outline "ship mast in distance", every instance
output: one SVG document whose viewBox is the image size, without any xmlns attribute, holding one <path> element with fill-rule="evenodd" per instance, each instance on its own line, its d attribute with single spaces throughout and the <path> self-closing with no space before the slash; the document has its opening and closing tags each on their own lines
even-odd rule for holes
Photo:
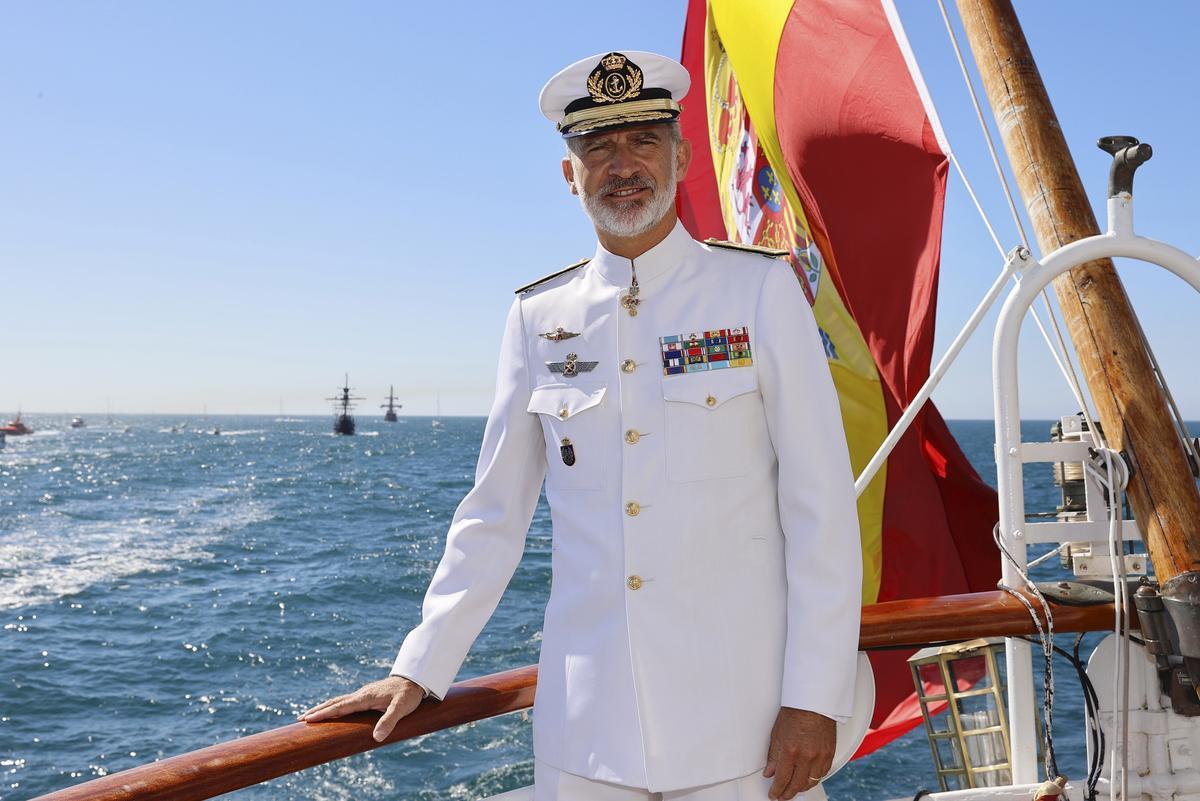
<svg viewBox="0 0 1200 801">
<path fill-rule="evenodd" d="M 390 385 L 389 391 L 389 395 L 385 404 L 381 404 L 381 408 L 386 409 L 384 420 L 387 422 L 397 422 L 397 418 L 396 409 L 402 408 L 403 405 L 395 404 L 394 385 Z"/>
<path fill-rule="evenodd" d="M 348 385 L 348 374 L 346 374 L 343 386 L 338 388 L 339 394 L 325 399 L 333 402 L 335 418 L 334 423 L 334 433 L 341 435 L 351 435 L 355 433 L 356 426 L 354 418 L 350 413 L 354 406 L 353 401 L 362 400 L 361 396 L 351 396 L 351 389 Z"/>
</svg>

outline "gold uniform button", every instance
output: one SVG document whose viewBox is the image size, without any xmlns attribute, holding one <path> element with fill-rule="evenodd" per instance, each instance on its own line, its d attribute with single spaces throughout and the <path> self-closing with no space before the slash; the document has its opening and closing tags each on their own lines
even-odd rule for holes
<svg viewBox="0 0 1200 801">
<path fill-rule="evenodd" d="M 641 588 L 643 584 L 643 579 L 637 575 L 630 575 L 627 580 L 627 587 L 631 590 L 635 591 Z"/>
<path fill-rule="evenodd" d="M 638 444 L 641 434 L 636 430 L 630 429 L 625 432 L 624 438 L 627 444 Z"/>
<path fill-rule="evenodd" d="M 706 399 L 706 403 L 709 407 L 713 407 L 717 404 L 717 400 L 714 396 L 710 395 Z"/>
<path fill-rule="evenodd" d="M 625 359 L 621 364 L 621 370 L 625 373 L 633 373 L 636 368 L 636 362 L 631 359 Z"/>
<path fill-rule="evenodd" d="M 564 408 L 559 410 L 558 415 L 560 418 L 565 420 L 569 414 L 568 409 Z"/>
<path fill-rule="evenodd" d="M 625 504 L 625 512 L 629 517 L 637 516 L 640 512 L 641 508 L 639 502 L 632 501 Z"/>
</svg>

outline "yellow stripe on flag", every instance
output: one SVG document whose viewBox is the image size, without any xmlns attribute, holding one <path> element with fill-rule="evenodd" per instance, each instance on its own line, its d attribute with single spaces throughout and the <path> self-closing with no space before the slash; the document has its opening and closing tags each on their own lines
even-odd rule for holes
<svg viewBox="0 0 1200 801">
<path fill-rule="evenodd" d="M 705 81 L 712 158 L 728 235 L 731 239 L 794 251 L 796 243 L 812 243 L 810 229 L 796 189 L 787 173 L 774 122 L 775 63 L 778 43 L 792 5 L 792 0 L 757 0 L 753 4 L 731 0 L 710 0 L 705 51 Z M 888 421 L 880 377 L 861 331 L 847 310 L 814 247 L 810 244 L 811 262 L 798 265 L 802 283 L 807 279 L 816 321 L 836 351 L 829 364 L 839 398 L 853 470 L 860 473 L 888 433 Z M 876 602 L 882 574 L 882 532 L 886 466 L 858 500 L 863 562 L 863 603 Z M 762 150 L 776 183 L 756 187 L 771 205 L 772 213 L 755 216 L 749 200 L 754 181 L 765 177 L 753 172 L 755 153 L 746 153 L 751 144 Z M 796 398 L 796 413 L 802 413 L 803 398 Z M 747 113 L 752 125 L 748 131 L 744 122 Z"/>
</svg>

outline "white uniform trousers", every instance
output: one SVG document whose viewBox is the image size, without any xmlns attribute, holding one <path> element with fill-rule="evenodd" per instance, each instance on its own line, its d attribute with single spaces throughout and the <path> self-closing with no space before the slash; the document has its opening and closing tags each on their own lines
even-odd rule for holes
<svg viewBox="0 0 1200 801">
<path fill-rule="evenodd" d="M 763 777 L 761 771 L 723 782 L 678 790 L 654 793 L 645 789 L 629 787 L 587 778 L 555 768 L 535 758 L 534 801 L 768 801 L 768 793 L 774 779 Z M 818 786 L 794 798 L 806 801 L 825 801 L 826 797 L 822 787 Z"/>
</svg>

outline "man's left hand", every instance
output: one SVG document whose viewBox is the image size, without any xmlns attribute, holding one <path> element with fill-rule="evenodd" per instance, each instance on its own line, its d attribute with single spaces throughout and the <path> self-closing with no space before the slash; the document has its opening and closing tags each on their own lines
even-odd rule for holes
<svg viewBox="0 0 1200 801">
<path fill-rule="evenodd" d="M 790 801 L 796 794 L 810 789 L 818 784 L 830 770 L 836 746 L 836 723 L 831 719 L 814 712 L 784 707 L 779 712 L 771 733 L 767 764 L 763 773 L 764 777 L 775 779 L 769 791 L 769 798 Z"/>
</svg>

